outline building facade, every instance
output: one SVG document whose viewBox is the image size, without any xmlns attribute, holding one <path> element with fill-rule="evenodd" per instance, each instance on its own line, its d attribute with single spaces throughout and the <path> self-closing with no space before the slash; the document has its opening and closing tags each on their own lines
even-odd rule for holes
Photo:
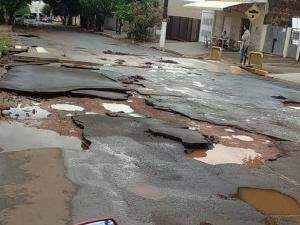
<svg viewBox="0 0 300 225">
<path fill-rule="evenodd" d="M 225 30 L 230 41 L 231 45 L 238 49 L 239 47 L 244 25 L 249 25 L 251 34 L 251 50 L 258 51 L 280 55 L 286 57 L 299 57 L 300 47 L 293 44 L 292 38 L 293 36 L 293 31 L 291 27 L 292 16 L 300 15 L 300 0 L 241 0 L 237 1 L 217 0 L 191 0 L 187 1 L 181 0 L 169 0 L 169 9 L 168 11 L 170 19 L 167 32 L 167 38 L 172 39 L 186 41 L 198 41 L 204 43 L 209 39 L 220 37 Z M 182 37 L 177 39 L 178 34 Z"/>
</svg>

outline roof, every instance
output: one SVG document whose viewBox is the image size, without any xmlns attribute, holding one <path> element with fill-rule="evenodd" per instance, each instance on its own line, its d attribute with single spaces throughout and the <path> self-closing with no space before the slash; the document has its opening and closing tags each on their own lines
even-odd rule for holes
<svg viewBox="0 0 300 225">
<path fill-rule="evenodd" d="M 248 3 L 250 4 L 253 3 L 265 3 L 269 0 L 242 0 L 238 1 L 230 0 L 232 1 L 222 0 L 184 0 L 187 2 L 191 2 L 186 4 L 185 3 L 184 7 L 188 7 L 205 9 L 212 10 L 223 10 L 223 9 L 237 5 Z"/>
</svg>

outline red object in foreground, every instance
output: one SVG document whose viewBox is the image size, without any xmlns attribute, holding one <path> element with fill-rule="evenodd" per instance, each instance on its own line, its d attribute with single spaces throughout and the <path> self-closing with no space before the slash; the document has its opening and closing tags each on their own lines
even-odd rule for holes
<svg viewBox="0 0 300 225">
<path fill-rule="evenodd" d="M 112 221 L 114 225 L 118 225 L 118 223 L 111 217 L 96 217 L 85 221 L 74 224 L 75 225 L 86 225 L 98 222 L 105 221 Z"/>
</svg>

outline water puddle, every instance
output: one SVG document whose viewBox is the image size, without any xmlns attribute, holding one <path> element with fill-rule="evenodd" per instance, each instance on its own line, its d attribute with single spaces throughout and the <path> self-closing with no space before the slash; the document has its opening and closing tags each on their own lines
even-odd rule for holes
<svg viewBox="0 0 300 225">
<path fill-rule="evenodd" d="M 198 150 L 200 151 L 195 151 L 190 155 L 189 156 L 194 159 L 211 165 L 228 164 L 239 164 L 256 165 L 260 165 L 264 162 L 263 161 L 262 155 L 258 153 L 251 149 L 247 149 L 234 147 L 228 147 L 220 144 L 216 144 L 212 150 L 204 151 Z"/>
<path fill-rule="evenodd" d="M 226 129 L 225 130 L 225 131 L 233 133 L 236 132 L 232 129 L 228 129 L 230 128 Z"/>
<path fill-rule="evenodd" d="M 85 109 L 79 106 L 68 104 L 54 104 L 52 105 L 51 106 L 52 110 L 53 109 L 65 111 L 82 111 Z"/>
<path fill-rule="evenodd" d="M 36 51 L 39 53 L 45 54 L 49 52 L 44 48 L 42 47 L 36 47 Z"/>
<path fill-rule="evenodd" d="M 8 110 L 3 110 L 2 114 L 10 116 L 12 119 L 27 120 L 35 120 L 47 118 L 47 116 L 51 114 L 51 113 L 46 110 L 42 109 L 37 105 L 33 106 L 25 105 L 27 106 L 22 107 L 22 104 L 17 104 L 19 105 L 15 108 L 11 108 Z"/>
<path fill-rule="evenodd" d="M 228 136 L 221 136 L 221 140 L 222 139 L 232 140 L 232 137 Z"/>
<path fill-rule="evenodd" d="M 136 113 L 130 113 L 129 115 L 132 117 L 139 118 L 143 118 L 146 116 Z"/>
<path fill-rule="evenodd" d="M 300 206 L 299 202 L 287 195 L 281 193 L 277 191 L 264 189 L 250 188 L 239 188 L 238 190 L 237 197 L 241 200 L 245 202 L 263 214 L 268 215 L 274 215 L 295 216 L 300 216 Z"/>
<path fill-rule="evenodd" d="M 121 113 L 119 112 L 128 113 L 132 113 L 135 111 L 128 105 L 123 104 L 109 103 L 104 103 L 102 104 L 105 109 L 115 113 Z"/>
<path fill-rule="evenodd" d="M 75 137 L 62 136 L 55 132 L 50 130 L 39 129 L 31 127 L 27 127 L 23 124 L 18 122 L 14 122 L 0 121 L 0 148 L 4 149 L 4 151 L 18 151 L 26 149 L 41 148 L 52 148 L 75 149 L 81 149 L 81 140 Z"/>
<path fill-rule="evenodd" d="M 244 135 L 232 135 L 233 139 L 234 138 L 242 141 L 251 142 L 255 140 L 251 137 Z"/>
<path fill-rule="evenodd" d="M 87 112 L 84 114 L 89 115 L 96 115 L 98 113 L 92 112 Z"/>
</svg>

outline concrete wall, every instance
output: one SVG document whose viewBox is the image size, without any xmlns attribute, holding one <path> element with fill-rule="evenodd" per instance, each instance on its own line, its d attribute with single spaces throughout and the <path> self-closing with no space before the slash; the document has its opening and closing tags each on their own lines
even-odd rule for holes
<svg viewBox="0 0 300 225">
<path fill-rule="evenodd" d="M 267 27 L 267 31 L 265 40 L 265 44 L 263 50 L 263 51 L 267 53 L 272 53 L 278 55 L 283 56 L 283 52 L 286 39 L 287 31 L 287 29 L 282 27 L 272 26 L 271 25 Z"/>
<path fill-rule="evenodd" d="M 181 0 L 169 0 L 169 4 L 168 11 L 169 16 L 187 17 L 190 18 L 201 19 L 201 9 L 197 8 L 192 8 L 184 7 L 184 5 L 188 3 L 188 2 Z"/>
</svg>

